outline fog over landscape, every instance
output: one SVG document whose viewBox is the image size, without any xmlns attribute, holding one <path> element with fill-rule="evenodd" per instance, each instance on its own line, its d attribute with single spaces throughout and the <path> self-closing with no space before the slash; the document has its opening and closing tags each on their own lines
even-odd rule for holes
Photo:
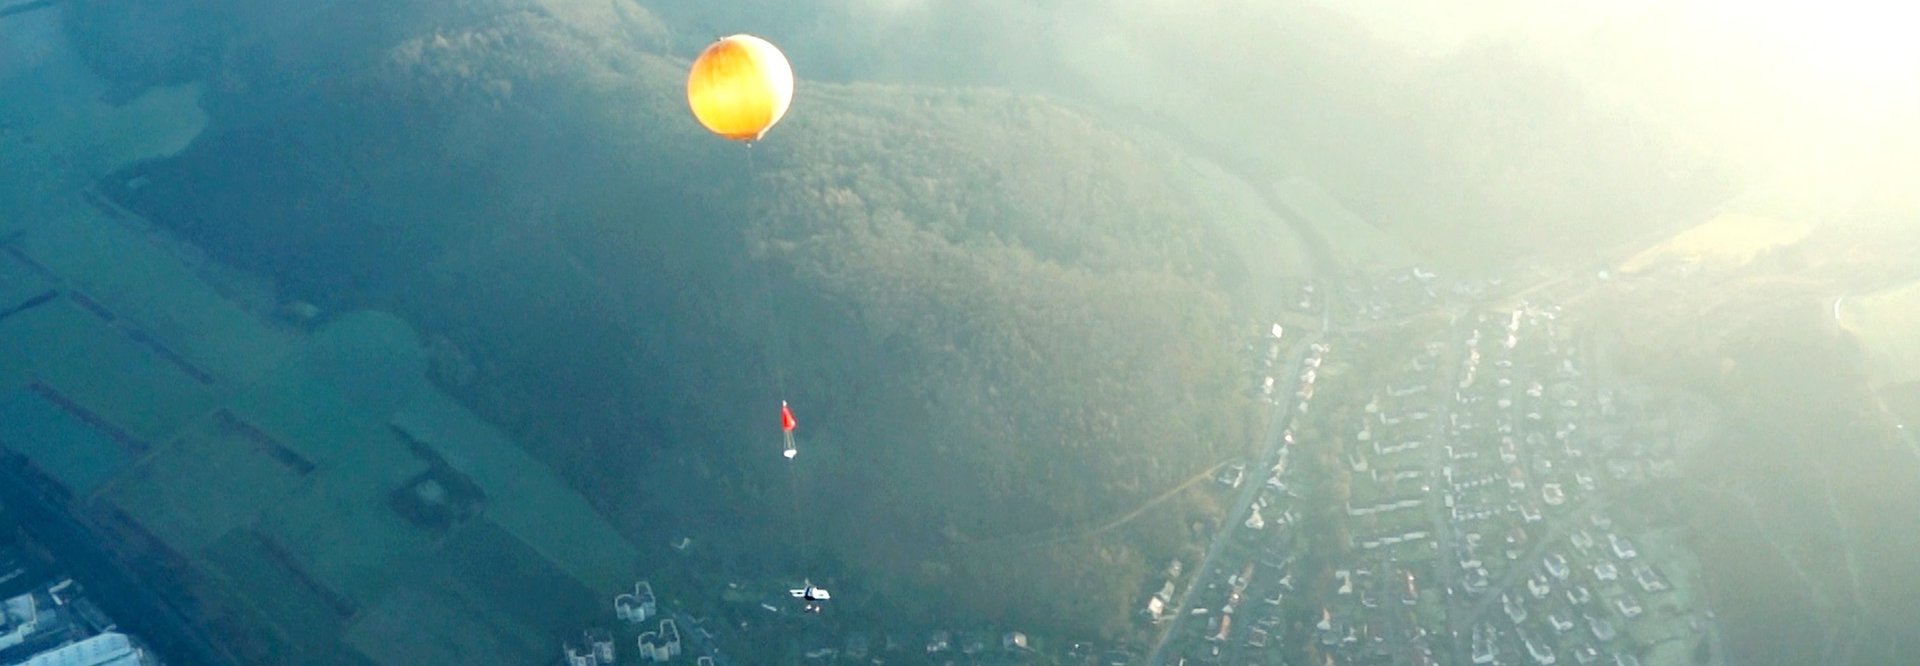
<svg viewBox="0 0 1920 666">
<path fill-rule="evenodd" d="M 0 0 L 0 527 L 0 597 L 13 598 L 0 629 L 37 625 L 0 644 L 0 664 L 121 631 L 168 664 L 550 663 L 604 642 L 619 651 L 570 663 L 1542 664 L 1897 664 L 1920 648 L 1920 387 L 1920 10 L 1891 3 L 1699 0 L 1040 0 L 334 0 Z M 719 37 L 764 37 L 792 64 L 792 104 L 751 148 L 716 137 L 689 113 L 689 67 Z"/>
</svg>

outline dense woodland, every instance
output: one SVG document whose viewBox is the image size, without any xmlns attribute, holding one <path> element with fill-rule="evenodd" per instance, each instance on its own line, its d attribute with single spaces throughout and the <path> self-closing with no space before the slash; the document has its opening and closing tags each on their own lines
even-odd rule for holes
<svg viewBox="0 0 1920 666">
<path fill-rule="evenodd" d="M 1186 517 L 1177 505 L 1112 535 L 1028 549 L 967 546 L 1100 524 L 1248 447 L 1249 379 L 1234 354 L 1272 305 L 1250 299 L 1256 270 L 1233 245 L 1233 226 L 1272 222 L 1205 218 L 1210 193 L 1174 173 L 1181 151 L 1220 156 L 1252 183 L 1307 164 L 1371 221 L 1424 242 L 1445 259 L 1519 257 L 1580 227 L 1597 243 L 1629 235 L 1597 222 L 1654 215 L 1698 203 L 1676 194 L 1710 168 L 1545 74 L 1515 80 L 1513 58 L 1481 50 L 1427 69 L 1392 63 L 1333 19 L 1289 2 L 1286 17 L 1328 29 L 1274 42 L 1271 60 L 1341 65 L 1339 77 L 1275 67 L 1271 87 L 1195 77 L 1255 125 L 1231 137 L 1181 93 L 1170 104 L 1097 105 L 1099 86 L 1070 85 L 1069 57 L 980 28 L 1015 11 L 1041 25 L 1053 14 L 999 3 L 956 4 L 883 31 L 803 2 L 740 23 L 789 47 L 803 80 L 792 115 L 752 152 L 701 132 L 682 101 L 686 58 L 713 36 L 715 15 L 627 0 L 352 0 L 285 7 L 241 0 L 73 0 L 67 26 L 97 70 L 130 93 L 158 84 L 205 80 L 212 126 L 183 154 L 107 177 L 104 190 L 234 264 L 276 277 L 287 295 L 335 312 L 368 307 L 397 311 L 428 336 L 438 381 L 511 430 L 648 548 L 690 534 L 765 574 L 796 575 L 800 559 L 912 609 L 915 599 L 955 599 L 947 609 L 1059 632 L 1119 634 L 1140 582 L 1178 551 Z M 779 399 L 799 410 L 803 451 L 790 487 L 774 424 Z M 1355 139 L 1383 137 L 1373 154 L 1346 149 Z M 1575 144 L 1625 152 L 1588 161 Z M 935 75 L 903 76 L 917 64 L 949 63 Z M 1648 145 L 1671 170 L 1640 168 Z M 1185 66 L 1216 73 L 1229 64 L 1184 58 Z M 1153 132 L 1118 117 L 1162 119 Z M 1175 43 L 1140 45 L 1165 57 Z"/>
<path fill-rule="evenodd" d="M 648 50 L 657 26 L 639 6 L 617 5 L 613 15 L 567 16 L 565 3 L 339 3 L 297 21 L 383 25 L 385 34 L 318 29 L 293 47 L 234 25 L 225 46 L 139 44 L 142 54 L 102 53 L 127 85 L 204 77 L 216 81 L 215 126 L 183 155 L 108 178 L 114 195 L 240 265 L 279 277 L 288 293 L 332 311 L 364 307 L 396 309 L 432 337 L 437 378 L 516 432 L 647 545 L 688 533 L 720 547 L 761 553 L 766 572 L 793 576 L 797 548 L 850 584 L 911 600 L 922 590 L 993 589 L 961 599 L 964 610 L 1051 630 L 1118 631 L 1137 580 L 1169 557 L 1178 539 L 1072 543 L 1040 551 L 955 550 L 961 544 L 1100 523 L 1233 454 L 1247 442 L 1245 380 L 1234 361 L 1245 305 L 1223 283 L 1242 271 L 1182 187 L 1137 142 L 1037 97 L 990 90 L 823 84 L 804 86 L 792 118 L 752 152 L 701 133 L 680 98 L 685 61 Z M 798 515 L 778 451 L 775 408 L 783 397 L 794 402 L 803 422 Z M 85 6 L 71 28 L 105 44 L 123 43 L 130 24 L 116 8 Z M 826 537 L 795 540 L 795 522 Z M 182 25 L 182 35 L 219 31 Z"/>
</svg>

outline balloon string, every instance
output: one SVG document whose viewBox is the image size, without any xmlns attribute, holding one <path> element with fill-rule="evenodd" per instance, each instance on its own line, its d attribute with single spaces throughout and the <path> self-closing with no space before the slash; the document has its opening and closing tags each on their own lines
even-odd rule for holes
<svg viewBox="0 0 1920 666">
<path fill-rule="evenodd" d="M 804 573 L 808 550 L 807 542 L 809 534 L 804 525 L 804 516 L 800 492 L 798 485 L 798 472 L 793 460 L 787 460 L 791 496 L 792 528 L 794 535 L 794 559 L 796 568 Z"/>
<path fill-rule="evenodd" d="M 785 399 L 784 362 L 780 353 L 786 351 L 786 339 L 785 332 L 781 325 L 785 321 L 779 316 L 779 310 L 771 275 L 772 252 L 771 243 L 772 237 L 771 224 L 757 230 L 750 224 L 747 233 L 758 231 L 766 233 L 763 242 L 767 243 L 767 254 L 759 260 L 764 295 L 771 326 L 771 332 L 765 345 L 771 350 L 766 354 L 774 372 L 775 387 L 781 398 Z M 746 142 L 746 169 L 748 177 L 749 205 L 749 216 L 756 216 L 759 212 L 757 205 L 759 187 L 756 162 L 752 142 Z"/>
<path fill-rule="evenodd" d="M 772 253 L 771 244 L 772 237 L 771 226 L 749 224 L 746 233 L 763 232 L 768 252 L 758 261 L 762 279 L 762 291 L 770 326 L 770 332 L 763 345 L 765 355 L 773 369 L 776 389 L 780 398 L 784 401 L 786 394 L 782 353 L 786 351 L 786 337 L 771 274 Z M 793 547 L 793 566 L 804 571 L 810 534 L 805 525 L 805 517 L 798 479 L 799 474 L 793 459 L 787 459 L 786 464 L 790 490 L 790 527 L 792 534 L 790 543 Z M 758 207 L 759 183 L 752 142 L 746 142 L 746 171 L 748 178 L 748 219 L 756 219 L 760 211 Z M 789 449 L 795 446 L 792 431 L 784 431 L 784 446 Z"/>
</svg>

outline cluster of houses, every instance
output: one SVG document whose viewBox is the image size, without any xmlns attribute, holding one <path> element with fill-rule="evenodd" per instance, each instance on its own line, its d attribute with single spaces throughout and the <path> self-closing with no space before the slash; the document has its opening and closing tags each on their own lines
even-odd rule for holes
<svg viewBox="0 0 1920 666">
<path fill-rule="evenodd" d="M 660 608 L 646 582 L 614 599 L 615 613 L 639 648 L 630 663 L 668 662 L 723 666 L 730 663 L 902 664 L 1026 664 L 1030 663 L 1125 664 L 1133 659 L 1131 652 L 1085 643 L 1054 642 L 1022 631 L 991 628 L 960 630 L 941 628 L 901 631 L 851 625 L 830 606 L 822 615 L 803 613 L 788 593 L 791 581 L 727 582 L 712 617 L 700 618 Z M 737 640 L 727 646 L 736 655 L 732 660 L 717 648 L 719 637 L 706 627 L 728 625 L 728 634 Z M 569 656 L 592 654 L 596 645 L 590 640 L 578 646 L 568 645 Z M 619 662 L 569 661 L 568 665 L 602 666 Z"/>
<path fill-rule="evenodd" d="M 616 638 L 616 632 L 597 627 L 585 630 L 579 641 L 562 645 L 565 666 L 610 666 L 623 663 L 667 663 L 686 660 L 698 666 L 716 666 L 716 654 L 699 654 L 688 660 L 679 659 L 687 649 L 683 644 L 679 623 L 674 617 L 661 617 L 658 601 L 649 582 L 639 580 L 632 591 L 617 595 L 612 603 L 619 635 L 631 637 L 634 652 L 625 654 L 618 646 L 625 641 Z M 705 634 L 709 642 L 714 637 L 710 634 Z M 628 654 L 632 657 L 621 661 Z"/>
<path fill-rule="evenodd" d="M 1508 313 L 1471 315 L 1461 337 L 1428 345 L 1423 356 L 1402 364 L 1403 377 L 1365 407 L 1363 421 L 1350 428 L 1343 461 L 1352 485 L 1347 505 L 1348 561 L 1336 570 L 1311 639 L 1328 663 L 1495 664 L 1636 666 L 1646 646 L 1630 630 L 1672 586 L 1656 562 L 1640 554 L 1630 529 L 1617 523 L 1604 489 L 1625 486 L 1673 463 L 1649 456 L 1649 448 L 1624 446 L 1617 437 L 1595 435 L 1593 424 L 1615 416 L 1612 395 L 1585 382 L 1579 347 L 1556 330 L 1554 312 L 1523 307 Z M 1432 374 L 1452 364 L 1452 373 Z"/>
<path fill-rule="evenodd" d="M 1186 605 L 1181 605 L 1177 566 L 1157 581 L 1141 606 L 1143 619 L 1167 628 L 1168 664 L 1286 664 L 1302 655 L 1317 666 L 1393 664 L 1638 666 L 1658 632 L 1637 630 L 1656 615 L 1699 617 L 1682 606 L 1658 553 L 1642 553 L 1640 518 L 1610 498 L 1650 478 L 1677 474 L 1671 450 L 1646 437 L 1622 436 L 1614 394 L 1588 378 L 1581 346 L 1558 321 L 1558 310 L 1523 304 L 1514 310 L 1465 314 L 1441 337 L 1413 347 L 1408 358 L 1386 363 L 1387 375 L 1356 378 L 1374 385 L 1357 410 L 1320 410 L 1343 421 L 1316 430 L 1336 439 L 1339 480 L 1315 479 L 1295 485 L 1288 476 L 1294 427 L 1269 463 L 1228 466 L 1215 479 L 1229 492 L 1264 483 L 1245 520 L 1228 524 L 1214 538 L 1222 554 L 1194 574 Z M 1417 267 L 1381 280 L 1299 285 L 1288 307 L 1300 313 L 1333 313 L 1363 337 L 1402 314 L 1428 310 L 1456 295 L 1474 296 L 1501 288 L 1498 280 L 1443 285 Z M 1315 391 L 1324 347 L 1316 347 L 1296 378 L 1278 378 L 1283 328 L 1279 324 L 1252 349 L 1260 368 L 1259 394 L 1272 404 L 1293 403 L 1303 419 Z M 1291 523 L 1323 500 L 1332 507 L 1344 553 L 1324 571 L 1293 571 L 1297 545 Z M 1290 607 L 1312 624 L 1283 620 Z"/>
<path fill-rule="evenodd" d="M 1300 519 L 1299 494 L 1293 487 L 1295 435 L 1290 427 L 1281 430 L 1266 458 L 1253 464 L 1234 463 L 1215 477 L 1224 490 L 1247 498 L 1244 519 L 1226 524 L 1216 538 L 1220 556 L 1196 572 L 1185 608 L 1177 608 L 1176 584 L 1182 569 L 1177 561 L 1169 565 L 1157 590 L 1143 604 L 1142 619 L 1164 627 L 1176 649 L 1163 660 L 1167 663 L 1263 663 L 1282 658 L 1286 644 L 1285 612 L 1287 596 L 1294 593 L 1295 525 Z M 1305 413 L 1312 399 L 1320 368 L 1333 346 L 1318 341 L 1308 347 L 1292 397 L 1293 412 Z M 1272 337 L 1277 341 L 1281 327 L 1275 325 Z"/>
<path fill-rule="evenodd" d="M 1505 283 L 1504 278 L 1494 277 L 1478 280 L 1452 280 L 1417 265 L 1402 268 L 1382 275 L 1356 276 L 1346 279 L 1304 281 L 1291 285 L 1286 305 L 1288 310 L 1300 314 L 1322 315 L 1331 319 L 1363 326 L 1396 320 L 1408 315 L 1427 311 L 1450 298 L 1477 299 L 1501 289 Z"/>
</svg>

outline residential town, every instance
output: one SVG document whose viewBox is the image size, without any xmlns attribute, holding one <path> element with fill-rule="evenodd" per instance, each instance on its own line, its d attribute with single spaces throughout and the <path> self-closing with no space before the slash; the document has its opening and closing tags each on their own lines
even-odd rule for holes
<svg viewBox="0 0 1920 666">
<path fill-rule="evenodd" d="M 1666 510 L 1627 500 L 1652 479 L 1677 476 L 1675 437 L 1657 409 L 1596 379 L 1592 348 L 1545 303 L 1469 309 L 1447 301 L 1496 291 L 1500 283 L 1439 286 L 1433 274 L 1416 268 L 1383 282 L 1344 285 L 1340 298 L 1324 299 L 1328 285 L 1300 284 L 1292 314 L 1330 317 L 1333 329 L 1310 339 L 1277 322 L 1258 344 L 1259 394 L 1276 410 L 1274 446 L 1259 459 L 1234 466 L 1218 479 L 1223 491 L 1248 496 L 1189 581 L 1178 580 L 1179 562 L 1169 567 L 1168 582 L 1142 604 L 1142 620 L 1162 627 L 1155 664 L 1502 664 L 1506 665 L 1714 663 L 1712 614 L 1697 596 L 1698 568 Z M 1290 344 L 1302 351 L 1296 366 L 1282 366 L 1281 350 Z"/>
</svg>

